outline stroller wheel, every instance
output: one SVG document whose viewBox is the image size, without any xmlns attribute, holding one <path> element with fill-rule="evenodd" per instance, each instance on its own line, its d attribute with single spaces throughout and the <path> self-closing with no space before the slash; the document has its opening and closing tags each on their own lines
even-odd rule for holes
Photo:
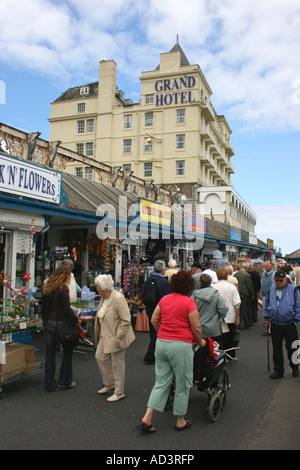
<svg viewBox="0 0 300 470">
<path fill-rule="evenodd" d="M 208 416 L 209 414 L 209 419 L 213 422 L 217 421 L 220 415 L 221 409 L 221 399 L 219 394 L 213 394 L 210 401 L 209 405 Z"/>
<path fill-rule="evenodd" d="M 222 392 L 221 397 L 221 409 L 222 411 L 225 405 L 227 394 L 226 390 Z"/>
</svg>

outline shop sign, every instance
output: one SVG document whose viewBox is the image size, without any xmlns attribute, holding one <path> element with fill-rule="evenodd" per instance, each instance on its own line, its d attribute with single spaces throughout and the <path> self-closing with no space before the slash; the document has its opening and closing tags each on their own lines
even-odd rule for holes
<svg viewBox="0 0 300 470">
<path fill-rule="evenodd" d="M 45 202 L 50 202 L 56 204 L 60 204 L 61 182 L 61 173 L 34 165 L 26 161 L 21 161 L 11 157 L 0 155 L 0 192 L 4 192 L 39 200 Z"/>
<path fill-rule="evenodd" d="M 238 251 L 236 247 L 231 245 L 225 245 L 225 251 L 227 252 L 236 253 Z"/>
<path fill-rule="evenodd" d="M 218 260 L 222 260 L 222 256 L 223 256 L 221 251 L 219 250 L 215 250 L 213 253 L 213 258 Z"/>
<path fill-rule="evenodd" d="M 159 224 L 165 226 L 170 227 L 171 223 L 171 208 L 164 206 L 160 204 L 149 201 L 144 200 L 140 200 L 140 217 L 141 221 L 148 222 L 152 224 Z"/>
<path fill-rule="evenodd" d="M 26 254 L 30 254 L 31 252 L 31 237 L 29 232 L 17 232 L 17 253 Z"/>
<path fill-rule="evenodd" d="M 192 88 L 194 88 L 196 81 L 193 76 L 184 76 L 179 78 L 169 79 L 163 79 L 155 81 L 155 91 L 160 93 L 156 95 L 156 106 L 169 105 L 174 105 L 194 102 L 196 98 L 192 98 Z"/>
<path fill-rule="evenodd" d="M 233 240 L 240 241 L 242 240 L 242 234 L 241 229 L 231 226 L 230 229 L 229 233 L 229 237 L 228 238 Z"/>
<path fill-rule="evenodd" d="M 274 247 L 274 241 L 271 239 L 267 239 L 267 247 L 273 249 Z"/>
<path fill-rule="evenodd" d="M 249 232 L 248 237 L 248 243 L 252 244 L 257 245 L 257 236 L 254 234 Z"/>
</svg>

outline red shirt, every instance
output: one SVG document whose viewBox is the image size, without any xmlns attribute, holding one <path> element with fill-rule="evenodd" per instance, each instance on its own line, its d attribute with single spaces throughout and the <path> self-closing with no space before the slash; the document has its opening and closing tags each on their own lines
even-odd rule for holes
<svg viewBox="0 0 300 470">
<path fill-rule="evenodd" d="M 197 309 L 195 301 L 190 297 L 176 293 L 172 293 L 163 297 L 159 302 L 159 305 L 161 313 L 160 326 L 157 337 L 164 340 L 183 341 L 190 343 L 197 343 L 191 328 L 188 316 L 190 312 Z"/>
</svg>

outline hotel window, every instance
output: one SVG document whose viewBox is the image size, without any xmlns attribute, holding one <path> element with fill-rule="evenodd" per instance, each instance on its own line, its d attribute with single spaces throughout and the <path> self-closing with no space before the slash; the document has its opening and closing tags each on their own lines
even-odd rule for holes
<svg viewBox="0 0 300 470">
<path fill-rule="evenodd" d="M 152 177 L 152 163 L 144 163 L 144 177 Z"/>
<path fill-rule="evenodd" d="M 89 156 L 93 156 L 93 144 L 92 142 L 90 143 L 86 143 L 86 154 L 84 155 Z"/>
<path fill-rule="evenodd" d="M 94 119 L 88 119 L 87 122 L 87 132 L 94 132 Z"/>
<path fill-rule="evenodd" d="M 179 149 L 184 149 L 185 147 L 185 134 L 179 134 L 177 135 L 176 136 L 176 148 Z"/>
<path fill-rule="evenodd" d="M 86 167 L 85 170 L 85 178 L 90 181 L 92 181 L 92 177 L 93 169 L 90 167 Z"/>
<path fill-rule="evenodd" d="M 77 111 L 80 112 L 85 112 L 85 103 L 78 103 Z"/>
<path fill-rule="evenodd" d="M 149 94 L 145 96 L 145 103 L 148 104 L 153 104 L 154 102 L 154 96 L 153 94 Z"/>
<path fill-rule="evenodd" d="M 123 153 L 131 153 L 132 141 L 132 139 L 124 139 L 123 142 Z"/>
<path fill-rule="evenodd" d="M 76 150 L 78 154 L 83 155 L 84 149 L 84 144 L 82 143 L 78 144 L 76 144 Z"/>
<path fill-rule="evenodd" d="M 84 120 L 79 120 L 81 121 L 77 121 L 77 133 L 79 134 L 84 133 L 84 127 L 85 129 L 84 123 L 85 125 Z"/>
<path fill-rule="evenodd" d="M 148 112 L 146 113 L 145 114 L 145 125 L 146 127 L 150 127 L 153 126 L 153 112 Z"/>
<path fill-rule="evenodd" d="M 76 168 L 75 169 L 76 173 L 76 177 L 81 177 L 82 179 L 83 175 L 83 169 L 82 167 L 78 167 Z"/>
<path fill-rule="evenodd" d="M 124 115 L 124 128 L 127 129 L 131 129 L 132 127 L 132 114 L 128 114 L 130 115 Z"/>
<path fill-rule="evenodd" d="M 80 92 L 81 96 L 83 94 L 88 94 L 89 92 L 89 87 L 87 86 L 86 87 L 82 87 L 80 88 Z"/>
<path fill-rule="evenodd" d="M 147 143 L 149 142 L 145 143 L 144 147 L 144 151 L 147 152 L 151 152 L 153 151 L 152 144 L 153 143 Z"/>
<path fill-rule="evenodd" d="M 185 161 L 183 160 L 179 160 L 181 161 L 176 161 L 176 176 L 184 175 L 185 173 Z"/>
<path fill-rule="evenodd" d="M 184 124 L 185 122 L 185 109 L 177 109 L 176 112 L 176 123 L 179 124 Z"/>
<path fill-rule="evenodd" d="M 123 164 L 123 170 L 124 172 L 131 171 L 131 164 Z"/>
</svg>

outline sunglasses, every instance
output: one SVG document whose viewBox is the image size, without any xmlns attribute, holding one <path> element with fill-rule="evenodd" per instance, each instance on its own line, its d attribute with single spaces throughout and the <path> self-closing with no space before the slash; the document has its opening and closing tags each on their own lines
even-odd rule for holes
<svg viewBox="0 0 300 470">
<path fill-rule="evenodd" d="M 280 282 L 280 283 L 284 282 L 284 279 L 275 279 L 275 282 Z"/>
</svg>

